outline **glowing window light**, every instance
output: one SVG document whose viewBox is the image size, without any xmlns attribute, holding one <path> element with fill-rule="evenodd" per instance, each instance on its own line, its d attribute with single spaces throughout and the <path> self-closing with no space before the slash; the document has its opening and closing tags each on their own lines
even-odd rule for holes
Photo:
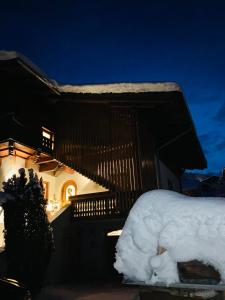
<svg viewBox="0 0 225 300">
<path fill-rule="evenodd" d="M 48 129 L 44 127 L 42 127 L 42 135 L 43 139 L 42 141 L 42 145 L 53 150 L 54 150 L 54 133 L 52 132 Z"/>
<path fill-rule="evenodd" d="M 71 196 L 75 196 L 76 192 L 75 190 L 75 186 L 71 184 L 72 185 L 68 185 L 68 187 L 66 189 L 66 201 L 69 201 L 69 197 Z"/>
<path fill-rule="evenodd" d="M 47 132 L 43 130 L 42 134 L 43 136 L 44 137 L 48 139 L 51 139 L 51 137 L 50 133 Z"/>
<path fill-rule="evenodd" d="M 108 231 L 107 236 L 120 236 L 122 232 L 122 230 L 116 230 L 114 231 L 109 232 Z"/>
</svg>

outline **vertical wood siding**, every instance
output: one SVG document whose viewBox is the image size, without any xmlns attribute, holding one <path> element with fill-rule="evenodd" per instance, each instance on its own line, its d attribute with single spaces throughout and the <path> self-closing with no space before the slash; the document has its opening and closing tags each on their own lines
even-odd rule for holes
<svg viewBox="0 0 225 300">
<path fill-rule="evenodd" d="M 136 199 L 145 190 L 155 188 L 155 178 L 149 178 L 149 176 L 155 176 L 153 142 L 145 127 L 146 123 L 141 120 L 141 113 L 128 106 L 118 106 L 107 104 L 75 103 L 65 102 L 58 105 L 57 112 L 55 140 L 55 154 L 56 158 L 92 180 L 107 188 L 114 196 L 121 211 L 131 207 Z"/>
</svg>

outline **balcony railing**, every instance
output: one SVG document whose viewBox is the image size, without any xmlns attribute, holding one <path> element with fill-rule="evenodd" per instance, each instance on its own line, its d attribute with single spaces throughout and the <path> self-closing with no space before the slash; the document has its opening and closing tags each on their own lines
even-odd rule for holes
<svg viewBox="0 0 225 300">
<path fill-rule="evenodd" d="M 74 218 L 107 218 L 122 217 L 127 215 L 134 202 L 134 199 L 130 199 L 130 201 L 123 201 L 123 202 L 119 199 L 118 195 L 110 192 L 104 192 L 100 193 L 96 193 L 81 195 L 70 197 L 74 210 Z"/>
</svg>

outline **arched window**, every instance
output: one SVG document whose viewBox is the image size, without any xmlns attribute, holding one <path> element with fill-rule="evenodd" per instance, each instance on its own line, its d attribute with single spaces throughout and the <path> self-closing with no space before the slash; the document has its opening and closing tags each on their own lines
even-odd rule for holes
<svg viewBox="0 0 225 300">
<path fill-rule="evenodd" d="M 71 196 L 75 196 L 76 194 L 77 188 L 75 182 L 72 180 L 68 180 L 68 181 L 64 183 L 62 190 L 62 205 L 68 204 L 69 202 L 69 197 Z"/>
</svg>

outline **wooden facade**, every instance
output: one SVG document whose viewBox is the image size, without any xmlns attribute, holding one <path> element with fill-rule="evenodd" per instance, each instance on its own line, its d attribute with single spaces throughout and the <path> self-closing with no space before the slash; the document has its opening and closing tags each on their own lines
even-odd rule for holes
<svg viewBox="0 0 225 300">
<path fill-rule="evenodd" d="M 124 213 L 124 206 L 128 210 L 144 189 L 151 189 L 155 187 L 154 160 L 153 152 L 149 154 L 148 160 L 152 162 L 147 166 L 141 162 L 141 158 L 137 133 L 137 123 L 135 111 L 128 107 L 118 107 L 105 104 L 83 104 L 65 103 L 61 102 L 58 109 L 62 113 L 57 117 L 56 132 L 57 139 L 55 155 L 57 159 L 64 162 L 82 174 L 108 189 L 114 195 L 116 203 L 120 206 L 120 211 Z M 148 181 L 142 182 L 146 172 L 152 173 Z M 149 142 L 150 148 L 153 141 L 150 138 Z M 143 168 L 139 167 L 143 164 Z M 67 117 L 65 121 L 65 114 Z"/>
<path fill-rule="evenodd" d="M 168 92 L 154 93 L 150 92 L 135 94 L 88 94 L 64 93 L 61 98 L 54 104 L 56 144 L 55 153 L 56 158 L 108 189 L 113 194 L 117 207 L 119 207 L 118 216 L 128 212 L 139 195 L 149 190 L 162 187 L 160 177 L 164 176 L 158 166 L 161 160 L 165 163 L 178 180 L 183 171 L 187 167 L 197 166 L 203 168 L 205 164 L 198 141 L 181 92 Z M 79 197 L 74 197 L 76 205 L 75 212 L 78 208 Z M 100 206 L 102 202 L 96 198 Z"/>
</svg>

